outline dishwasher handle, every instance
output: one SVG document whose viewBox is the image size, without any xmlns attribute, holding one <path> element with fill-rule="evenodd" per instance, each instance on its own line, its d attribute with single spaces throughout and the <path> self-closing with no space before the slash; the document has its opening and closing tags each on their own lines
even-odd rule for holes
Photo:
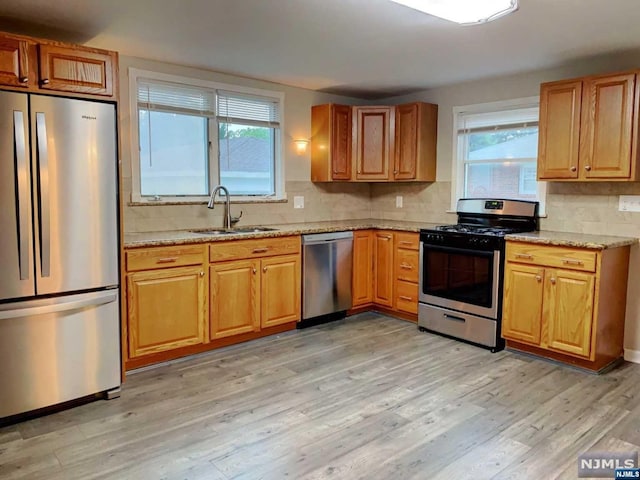
<svg viewBox="0 0 640 480">
<path fill-rule="evenodd" d="M 305 245 L 322 244 L 342 240 L 353 240 L 353 231 L 348 231 L 346 232 L 336 232 L 302 235 L 302 244 Z"/>
</svg>

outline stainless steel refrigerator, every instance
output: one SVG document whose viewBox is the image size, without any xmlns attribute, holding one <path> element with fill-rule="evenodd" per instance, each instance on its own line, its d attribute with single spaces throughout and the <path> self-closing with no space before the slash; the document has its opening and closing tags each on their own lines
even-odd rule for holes
<svg viewBox="0 0 640 480">
<path fill-rule="evenodd" d="M 0 417 L 7 417 L 102 392 L 120 388 L 120 341 L 118 253 L 118 195 L 116 123 L 115 105 L 105 103 L 4 91 L 0 91 Z"/>
</svg>

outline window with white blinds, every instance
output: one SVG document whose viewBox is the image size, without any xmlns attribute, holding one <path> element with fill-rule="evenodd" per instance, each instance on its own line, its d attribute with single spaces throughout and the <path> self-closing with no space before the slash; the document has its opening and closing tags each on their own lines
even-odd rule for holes
<svg viewBox="0 0 640 480">
<path fill-rule="evenodd" d="M 134 179 L 133 198 L 140 201 L 175 201 L 174 197 L 190 197 L 198 201 L 204 199 L 218 183 L 226 186 L 232 196 L 248 199 L 284 197 L 280 139 L 280 130 L 283 95 L 279 93 L 239 87 L 235 92 L 232 86 L 130 69 L 130 91 L 136 94 L 130 105 L 137 111 L 132 117 L 132 134 L 137 141 L 132 169 Z"/>
<path fill-rule="evenodd" d="M 514 101 L 455 108 L 454 114 L 457 143 L 456 155 L 454 161 L 454 177 L 456 198 L 497 198 L 531 200 L 540 201 L 543 207 L 545 188 L 544 184 L 537 181 L 537 160 L 539 107 L 536 99 L 524 99 Z"/>
</svg>

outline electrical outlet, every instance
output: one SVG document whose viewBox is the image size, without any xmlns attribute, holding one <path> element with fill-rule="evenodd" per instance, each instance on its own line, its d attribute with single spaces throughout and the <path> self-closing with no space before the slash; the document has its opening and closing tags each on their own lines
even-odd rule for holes
<svg viewBox="0 0 640 480">
<path fill-rule="evenodd" d="M 397 197 L 396 195 L 396 208 L 402 208 L 403 206 L 403 196 L 398 195 Z"/>
<path fill-rule="evenodd" d="M 620 195 L 619 198 L 619 208 L 618 206 L 619 211 L 640 212 L 640 195 Z"/>
<path fill-rule="evenodd" d="M 303 209 L 304 207 L 304 196 L 294 196 L 293 201 L 294 205 L 294 209 Z"/>
</svg>

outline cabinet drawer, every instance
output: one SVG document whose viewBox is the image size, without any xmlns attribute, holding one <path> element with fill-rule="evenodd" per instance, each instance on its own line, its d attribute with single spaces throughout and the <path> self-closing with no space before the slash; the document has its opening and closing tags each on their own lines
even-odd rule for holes
<svg viewBox="0 0 640 480">
<path fill-rule="evenodd" d="M 596 266 L 597 252 L 591 251 L 550 246 L 543 246 L 531 244 L 524 244 L 507 242 L 506 253 L 507 261 L 529 264 L 585 271 L 591 272 L 595 272 Z"/>
<path fill-rule="evenodd" d="M 206 261 L 206 245 L 190 246 L 162 247 L 131 250 L 126 250 L 126 270 L 130 272 L 133 271 L 148 270 L 162 268 L 204 264 Z"/>
<path fill-rule="evenodd" d="M 396 247 L 399 248 L 412 250 L 419 251 L 419 234 L 415 233 L 397 232 L 395 233 L 396 240 Z"/>
<path fill-rule="evenodd" d="M 300 236 L 287 237 L 256 239 L 222 242 L 218 242 L 210 244 L 210 262 L 225 261 L 239 259 L 264 257 L 277 255 L 296 254 L 300 252 Z"/>
<path fill-rule="evenodd" d="M 406 250 L 399 248 L 396 250 L 395 261 L 395 278 L 409 282 L 418 283 L 419 267 L 418 265 L 419 261 L 419 255 L 418 251 Z"/>
<path fill-rule="evenodd" d="M 396 309 L 404 312 L 416 314 L 418 310 L 418 284 L 399 280 L 396 283 Z"/>
</svg>

